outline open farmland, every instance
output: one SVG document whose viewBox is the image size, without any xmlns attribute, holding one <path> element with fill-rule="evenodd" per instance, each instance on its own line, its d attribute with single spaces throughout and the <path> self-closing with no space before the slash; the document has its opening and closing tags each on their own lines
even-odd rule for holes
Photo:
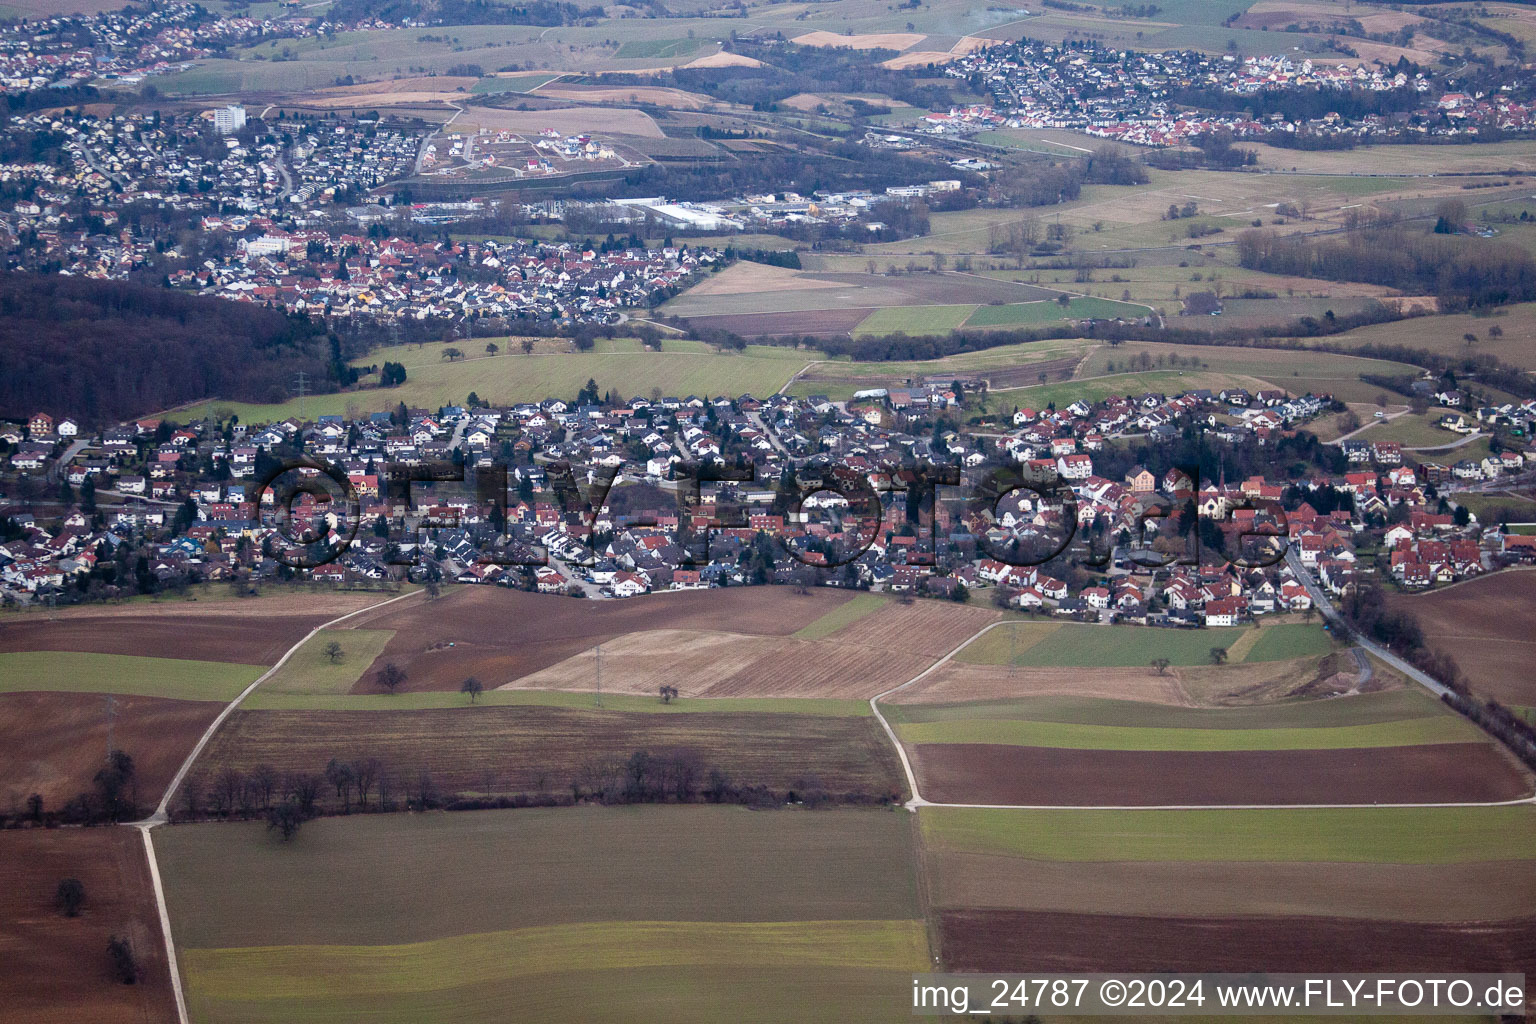
<svg viewBox="0 0 1536 1024">
<path fill-rule="evenodd" d="M 956 660 L 946 663 L 917 683 L 894 694 L 891 699 L 899 704 L 922 704 L 1052 697 L 1104 699 L 1184 707 L 1272 707 L 1276 702 L 1347 694 L 1360 690 L 1380 691 L 1403 686 L 1400 677 L 1376 663 L 1371 681 L 1362 683 L 1352 656 L 1338 654 L 1237 664 L 1173 666 L 1159 674 L 1152 666 L 1094 667 L 1090 672 L 1076 666 L 1002 665 L 971 664 Z"/>
<path fill-rule="evenodd" d="M 265 667 L 206 661 L 58 651 L 31 652 L 0 653 L 0 693 L 34 691 L 131 694 L 191 701 L 207 700 L 228 702 L 263 673 Z"/>
<path fill-rule="evenodd" d="M 1450 654 L 1468 678 L 1475 693 L 1512 705 L 1536 705 L 1536 680 L 1530 668 L 1536 645 L 1529 628 L 1530 610 L 1536 600 L 1536 571 L 1503 572 L 1439 591 L 1415 595 L 1391 595 L 1391 605 L 1416 617 L 1430 646 Z"/>
<path fill-rule="evenodd" d="M 46 810 L 57 811 L 81 792 L 95 792 L 93 780 L 102 767 L 111 734 L 111 748 L 129 753 L 135 764 L 134 792 L 130 797 L 139 807 L 156 804 L 178 767 L 222 707 L 217 702 L 172 700 L 128 695 L 108 699 L 107 695 L 55 692 L 0 693 L 0 784 L 0 796 L 8 809 L 18 809 L 32 792 L 43 796 Z"/>
<path fill-rule="evenodd" d="M 820 588 L 806 595 L 789 594 L 782 588 L 734 588 L 723 591 L 678 593 L 610 602 L 580 601 L 562 597 L 529 594 L 497 588 L 465 587 L 448 590 L 437 602 L 404 604 L 353 621 L 360 628 L 395 631 L 379 659 L 394 662 L 408 673 L 402 690 L 456 690 L 466 677 L 474 674 L 489 690 L 550 666 L 626 634 L 655 629 L 722 629 L 759 636 L 787 636 L 851 599 L 849 595 Z M 373 678 L 367 674 L 355 689 L 377 691 Z"/>
<path fill-rule="evenodd" d="M 684 697 L 866 699 L 912 677 L 998 617 L 990 610 L 925 601 L 908 605 L 862 594 L 813 621 L 815 637 L 731 633 L 657 626 L 602 641 L 603 688 L 630 694 L 655 694 L 664 683 L 677 686 Z M 599 674 L 595 645 L 552 666 L 515 678 L 505 689 L 595 690 Z"/>
<path fill-rule="evenodd" d="M 0 887 L 0 949 L 4 949 L 5 969 L 0 971 L 0 1018 L 34 1024 L 79 1024 L 83 1022 L 155 1022 L 175 1019 L 175 1009 L 142 839 L 137 831 L 124 828 L 0 831 L 0 867 L 5 881 Z M 128 938 L 140 970 L 140 983 L 125 987 L 114 975 L 106 946 L 113 935 Z M 86 896 L 80 917 L 65 918 L 53 904 L 58 882 L 71 877 L 82 881 Z"/>
<path fill-rule="evenodd" d="M 1530 874 L 1536 811 L 1526 806 L 1478 808 L 1291 809 L 1192 811 L 922 809 L 919 813 L 926 863 L 946 970 L 1032 969 L 1042 958 L 1064 970 L 1175 969 L 1321 969 L 1317 949 L 1328 950 L 1334 970 L 1399 969 L 1405 961 L 1428 967 L 1527 970 L 1531 960 L 1532 901 L 1522 879 Z M 1067 942 L 1045 946 L 1022 933 L 1034 928 L 1062 928 Z"/>
<path fill-rule="evenodd" d="M 956 655 L 959 661 L 976 664 L 1052 667 L 1123 667 L 1148 666 L 1154 658 L 1167 658 L 1174 667 L 1209 665 L 1211 648 L 1229 650 L 1250 635 L 1241 654 L 1229 657 L 1232 663 L 1282 660 L 1326 653 L 1332 645 L 1322 626 L 1295 623 L 1267 626 L 1258 631 L 1249 627 L 1222 627 L 1188 630 L 1125 626 L 1107 630 L 1095 625 L 1049 622 L 1019 622 L 991 630 Z"/>
<path fill-rule="evenodd" d="M 296 693 L 307 694 L 346 693 L 357 683 L 366 669 L 383 650 L 394 634 L 389 630 L 329 629 L 322 630 L 304 644 L 261 688 L 263 693 Z M 332 643 L 339 645 L 340 654 L 334 659 L 326 652 Z"/>
<path fill-rule="evenodd" d="M 1500 749 L 1464 720 L 1380 674 L 1363 694 L 1356 658 L 1343 653 L 1324 654 L 1331 645 L 1321 628 L 1299 624 L 1197 631 L 1122 629 L 1119 642 L 1107 641 L 1103 627 L 1021 622 L 993 629 L 959 654 L 971 663 L 950 663 L 894 697 L 889 713 L 911 757 L 923 798 L 942 803 L 1114 806 L 1230 804 L 1384 803 L 1514 799 L 1529 793 L 1529 780 Z M 1212 646 L 1232 651 L 1227 665 L 1208 665 Z M 1138 667 L 1159 656 L 1171 662 L 1168 672 Z"/>
<path fill-rule="evenodd" d="M 863 645 L 836 639 L 821 641 L 694 630 L 658 629 L 624 635 L 602 644 L 603 689 L 635 695 L 655 695 L 663 684 L 677 687 L 682 697 L 718 698 L 722 697 L 867 698 L 888 688 L 893 680 L 906 680 L 927 666 L 929 660 L 908 650 Z M 597 654 L 595 648 L 504 685 L 509 688 L 591 691 L 597 686 Z"/>
<path fill-rule="evenodd" d="M 646 352 L 634 341 L 608 351 L 520 353 L 512 342 L 500 338 L 501 355 L 483 355 L 483 343 L 468 349 L 468 357 L 451 361 L 443 359 L 444 343 L 387 347 L 369 354 L 369 364 L 397 361 L 407 368 L 407 382 L 401 386 L 310 396 L 272 406 L 212 400 L 191 410 L 203 414 L 222 409 L 239 414 L 244 422 L 267 422 L 295 415 L 307 417 L 344 413 L 350 408 L 364 412 L 388 411 L 403 401 L 409 405 L 433 408 L 463 401 L 472 390 L 486 400 L 505 405 L 554 397 L 572 398 L 592 378 L 602 390 L 612 389 L 628 396 L 660 388 L 666 395 L 773 394 L 812 358 L 803 353 L 770 346 L 751 346 L 743 353 L 715 353 L 696 343 L 666 340 L 662 352 Z"/>
<path fill-rule="evenodd" d="M 1449 924 L 1292 917 L 1169 917 L 957 909 L 939 913 L 941 957 L 947 969 L 957 971 L 1257 971 L 1280 972 L 1335 971 L 1531 971 L 1536 963 L 1536 919 Z"/>
<path fill-rule="evenodd" d="M 1021 303 L 1053 298 L 1056 293 L 1030 285 L 955 272 L 890 275 L 799 271 L 790 279 L 781 272 L 772 276 L 772 286 L 762 291 L 726 290 L 719 286 L 690 290 L 667 302 L 661 312 L 696 322 L 700 327 L 724 327 L 746 336 L 798 333 L 838 333 L 859 327 L 871 314 L 880 317 L 864 333 L 881 333 L 898 329 L 900 317 L 891 309 L 909 307 L 945 308 L 945 313 L 912 309 L 913 326 L 903 328 L 909 333 L 940 331 L 962 323 L 968 307 L 992 302 Z M 794 325 L 816 323 L 815 318 L 804 316 L 815 310 L 851 320 L 813 330 Z"/>
<path fill-rule="evenodd" d="M 711 769 L 720 768 L 736 786 L 763 786 L 776 793 L 821 789 L 873 799 L 899 792 L 904 784 L 895 753 L 873 718 L 791 712 L 701 712 L 679 715 L 542 706 L 461 706 L 450 709 L 402 711 L 236 711 L 216 735 L 193 770 L 210 779 L 230 765 L 245 772 L 265 762 L 283 771 L 320 772 L 331 758 L 375 757 L 381 762 L 381 778 L 397 799 L 405 788 L 414 793 L 427 775 L 434 790 L 445 795 L 513 796 L 519 794 L 567 794 L 616 786 L 625 761 L 640 750 L 657 759 L 687 759 L 695 765 L 695 785 L 702 787 Z"/>
<path fill-rule="evenodd" d="M 1334 803 L 1415 803 L 1504 801 L 1529 796 L 1531 786 L 1505 755 L 1488 741 L 1359 749 L 1206 751 L 1066 750 L 1055 748 L 958 743 L 922 744 L 911 749 L 920 790 L 926 799 L 942 803 L 1048 806 L 1272 805 Z"/>
<path fill-rule="evenodd" d="M 1173 356 L 1208 372 L 1248 374 L 1269 381 L 1271 385 L 1295 395 L 1308 393 L 1330 394 L 1344 401 L 1370 402 L 1382 388 L 1361 381 L 1361 374 L 1392 376 L 1416 373 L 1418 369 L 1408 364 L 1333 353 L 1245 347 L 1204 346 L 1130 342 L 1114 348 L 1103 347 L 1093 353 L 1082 368 L 1083 376 L 1125 371 L 1134 359 L 1144 354 L 1160 368 Z"/>
<path fill-rule="evenodd" d="M 938 377 L 943 379 L 985 380 L 992 389 L 1015 387 L 1038 381 L 1039 374 L 1045 373 L 1048 379 L 1069 380 L 1094 345 L 1084 340 L 1052 340 L 1004 346 L 927 361 L 853 362 L 842 360 L 822 360 L 807 366 L 786 390 L 791 395 L 825 394 L 837 400 L 847 400 L 858 390 L 902 385 L 910 378 Z"/>
<path fill-rule="evenodd" d="M 180 658 L 251 665 L 270 665 L 314 627 L 339 616 L 383 600 L 388 595 L 366 592 L 307 592 L 268 587 L 268 598 L 151 602 L 134 601 L 119 606 L 91 605 L 63 612 L 55 619 L 36 614 L 7 617 L 0 627 L 0 652 L 61 651 L 140 656 L 173 652 Z"/>
<path fill-rule="evenodd" d="M 933 601 L 918 601 L 910 604 L 893 602 L 831 634 L 828 639 L 840 643 L 855 644 L 893 652 L 908 652 L 936 659 L 948 654 L 971 636 L 1001 617 L 992 609 Z"/>
<path fill-rule="evenodd" d="M 929 963 L 908 816 L 874 812 L 748 812 L 736 808 L 650 808 L 336 818 L 311 823 L 287 849 L 254 826 L 197 826 L 173 829 L 161 839 L 161 861 L 193 1011 L 200 1021 L 288 1021 L 338 1013 L 424 1022 L 631 1018 L 706 1021 L 753 1016 L 812 1021 L 887 1020 L 899 1011 L 907 973 Z M 397 884 L 428 869 L 436 880 L 430 888 Z M 228 886 L 231 871 L 252 884 Z M 297 913 L 323 903 L 326 915 Z"/>
</svg>

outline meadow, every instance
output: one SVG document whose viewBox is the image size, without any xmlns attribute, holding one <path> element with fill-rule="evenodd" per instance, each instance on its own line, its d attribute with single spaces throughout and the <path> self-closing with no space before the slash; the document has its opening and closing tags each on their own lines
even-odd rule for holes
<svg viewBox="0 0 1536 1024">
<path fill-rule="evenodd" d="M 1174 356 L 1186 362 L 1197 361 L 1203 372 L 1242 373 L 1263 379 L 1291 394 L 1331 394 L 1343 401 L 1370 402 L 1381 389 L 1360 380 L 1360 374 L 1395 376 L 1418 373 L 1418 368 L 1405 363 L 1324 352 L 1303 350 L 1129 342 L 1118 346 L 1103 346 L 1095 350 L 1080 371 L 1086 377 L 1108 372 L 1111 364 L 1121 373 L 1135 358 L 1146 355 L 1160 367 Z"/>
<path fill-rule="evenodd" d="M 266 422 L 294 415 L 312 418 L 322 415 L 393 410 L 399 403 L 428 408 L 463 403 L 471 391 L 489 402 L 511 404 L 557 397 L 572 398 L 591 378 L 602 392 L 611 389 L 627 397 L 648 395 L 653 388 L 669 395 L 772 395 L 815 355 L 775 346 L 749 346 L 742 354 L 716 353 L 700 343 L 664 340 L 662 352 L 643 351 L 638 342 L 628 341 L 608 351 L 521 354 L 514 339 L 501 338 L 380 348 L 369 354 L 367 363 L 400 362 L 407 370 L 407 382 L 394 388 L 365 387 L 361 390 L 293 399 L 274 406 L 215 400 L 189 408 L 185 415 L 205 415 L 216 410 L 237 413 L 243 422 Z M 467 357 L 450 361 L 441 357 L 445 347 L 458 347 Z M 496 342 L 502 351 L 494 356 L 483 354 L 484 344 Z"/>
<path fill-rule="evenodd" d="M 1364 725 L 1308 729 L 1283 728 L 1191 729 L 1089 725 L 981 718 L 905 725 L 898 730 L 905 744 L 956 743 L 1101 750 L 1202 751 L 1352 749 L 1479 741 L 1480 735 L 1468 722 L 1446 715 Z"/>
<path fill-rule="evenodd" d="M 973 852 L 993 853 L 1047 860 L 1092 861 L 1194 861 L 1455 863 L 1478 860 L 1530 860 L 1536 857 L 1536 807 L 1437 808 L 1193 810 L 1005 810 L 934 808 L 919 813 L 925 842 Z"/>
<path fill-rule="evenodd" d="M 1278 661 L 1326 653 L 1332 644 L 1322 626 L 1295 624 L 1270 625 L 1256 631 L 1250 627 L 1221 627 L 1191 630 L 1130 626 L 1103 627 L 1095 625 L 1043 622 L 1022 622 L 993 629 L 957 654 L 957 660 L 974 664 L 1063 667 L 1145 667 L 1158 658 L 1167 658 L 1172 666 L 1209 665 L 1211 648 L 1227 649 L 1256 632 L 1257 641 L 1231 662 Z"/>
<path fill-rule="evenodd" d="M 263 684 L 260 692 L 267 694 L 345 694 L 357 683 L 394 635 L 391 630 L 323 629 L 301 646 L 278 671 Z M 342 648 L 339 657 L 334 660 L 327 654 L 327 649 L 334 642 Z"/>
<path fill-rule="evenodd" d="M 265 671 L 265 667 L 222 662 L 65 651 L 39 651 L 33 652 L 0 653 L 0 693 L 39 691 L 138 695 L 183 700 L 228 702 Z"/>
<path fill-rule="evenodd" d="M 161 864 L 191 1002 L 198 1020 L 309 1020 L 336 1013 L 388 1020 L 602 1020 L 620 1016 L 691 1021 L 714 1020 L 724 1004 L 783 1020 L 887 1020 L 901 1003 L 904 974 L 930 963 L 918 895 L 913 830 L 906 816 L 880 812 L 757 812 L 717 807 L 649 807 L 353 817 L 312 822 L 286 847 L 254 825 L 202 825 L 174 829 L 159 838 Z M 430 870 L 432 886 L 400 884 Z M 299 913 L 321 904 L 326 914 Z"/>
</svg>

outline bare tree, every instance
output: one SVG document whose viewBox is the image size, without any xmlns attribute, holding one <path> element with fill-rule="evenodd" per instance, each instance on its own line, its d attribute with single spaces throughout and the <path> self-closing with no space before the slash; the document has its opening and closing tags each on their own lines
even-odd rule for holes
<svg viewBox="0 0 1536 1024">
<path fill-rule="evenodd" d="M 353 779 L 351 769 L 347 764 L 332 758 L 327 764 L 324 770 L 324 776 L 327 782 L 334 787 L 338 798 L 342 799 L 344 806 L 344 813 L 350 813 L 350 796 Z"/>
<path fill-rule="evenodd" d="M 233 813 L 240 798 L 244 785 L 244 778 L 233 766 L 226 766 L 215 779 L 210 795 L 215 813 L 226 817 Z"/>
<path fill-rule="evenodd" d="M 378 775 L 381 767 L 381 762 L 377 758 L 369 756 L 356 759 L 351 762 L 350 769 L 353 781 L 357 789 L 359 797 L 360 809 L 366 811 L 368 793 L 373 786 L 373 782 Z"/>
<path fill-rule="evenodd" d="M 340 663 L 344 655 L 343 649 L 338 641 L 333 640 L 328 643 L 324 649 L 324 653 L 332 664 Z"/>
<path fill-rule="evenodd" d="M 129 940 L 121 936 L 114 936 L 109 940 L 108 953 L 119 981 L 126 985 L 135 984 L 138 979 L 138 968 Z"/>
<path fill-rule="evenodd" d="M 307 817 L 314 814 L 316 805 L 323 779 L 312 773 L 296 773 L 288 776 L 283 786 L 288 796 L 298 807 L 301 813 Z"/>
<path fill-rule="evenodd" d="M 663 703 L 666 704 L 679 697 L 679 691 L 677 687 L 664 684 L 660 688 L 660 696 Z"/>
<path fill-rule="evenodd" d="M 406 673 L 393 662 L 389 662 L 384 665 L 379 674 L 378 678 L 381 685 L 392 694 L 406 681 Z"/>
<path fill-rule="evenodd" d="M 1226 648 L 1214 646 L 1209 649 L 1209 657 L 1212 665 L 1220 666 L 1226 663 L 1228 656 Z"/>
<path fill-rule="evenodd" d="M 249 784 L 262 809 L 266 810 L 270 808 L 272 803 L 272 798 L 278 786 L 278 776 L 275 768 L 271 764 L 261 763 L 252 769 L 248 779 Z"/>
<path fill-rule="evenodd" d="M 268 831 L 278 831 L 284 843 L 290 841 L 298 832 L 306 816 L 296 802 L 291 800 L 283 800 L 269 810 L 267 815 Z"/>
<path fill-rule="evenodd" d="M 85 888 L 78 878 L 65 878 L 59 882 L 56 891 L 55 902 L 58 909 L 64 916 L 73 918 L 78 916 L 85 899 Z"/>
<path fill-rule="evenodd" d="M 472 676 L 465 679 L 461 685 L 460 692 L 469 696 L 472 704 L 476 702 L 478 697 L 483 691 L 484 687 L 476 677 Z"/>
<path fill-rule="evenodd" d="M 180 794 L 184 814 L 188 820 L 195 819 L 200 812 L 203 798 L 203 785 L 201 777 L 190 773 L 183 781 Z"/>
<path fill-rule="evenodd" d="M 1165 675 L 1167 670 L 1171 663 L 1169 659 L 1164 657 L 1160 657 L 1152 660 L 1151 665 L 1156 671 L 1159 676 Z"/>
</svg>

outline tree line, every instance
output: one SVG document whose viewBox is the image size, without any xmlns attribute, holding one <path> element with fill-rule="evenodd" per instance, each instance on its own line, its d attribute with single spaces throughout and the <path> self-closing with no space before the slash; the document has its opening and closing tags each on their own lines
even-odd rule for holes
<svg viewBox="0 0 1536 1024">
<path fill-rule="evenodd" d="M 446 791 L 427 768 L 395 769 L 378 756 L 331 757 L 320 770 L 281 771 L 267 763 L 243 771 L 229 764 L 209 774 L 191 773 L 177 792 L 172 812 L 176 820 L 264 820 L 285 839 L 293 837 L 307 820 L 326 814 L 379 813 L 436 809 L 461 810 L 602 804 L 708 803 L 771 806 L 789 803 L 813 806 L 886 804 L 900 799 L 900 794 L 831 789 L 810 775 L 785 786 L 771 786 L 736 776 L 692 750 L 678 749 L 655 752 L 639 749 L 626 756 L 593 753 L 563 780 L 547 778 L 533 791 L 496 795 Z"/>
<path fill-rule="evenodd" d="M 1412 294 L 1435 294 L 1441 312 L 1452 312 L 1536 299 L 1536 259 L 1516 244 L 1432 233 L 1418 234 L 1393 225 L 1326 238 L 1278 235 L 1270 231 L 1246 231 L 1238 237 L 1239 262 L 1242 267 L 1280 275 L 1380 284 Z"/>
</svg>

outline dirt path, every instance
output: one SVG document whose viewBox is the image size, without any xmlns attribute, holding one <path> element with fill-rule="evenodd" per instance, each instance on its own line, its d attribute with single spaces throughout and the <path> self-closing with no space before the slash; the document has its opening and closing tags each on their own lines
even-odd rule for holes
<svg viewBox="0 0 1536 1024">
<path fill-rule="evenodd" d="M 335 627 L 351 618 L 415 596 L 425 591 L 412 591 L 343 615 L 317 626 L 286 651 L 276 663 L 233 699 L 206 729 L 171 781 L 152 815 L 148 818 L 128 824 L 140 830 L 143 836 L 147 859 L 165 945 L 165 950 L 180 1024 L 189 1024 L 187 1005 L 179 970 L 166 900 L 151 834 L 154 828 L 168 821 L 169 803 L 195 762 L 219 728 L 241 703 L 264 682 L 278 672 L 301 647 L 322 630 Z"/>
</svg>

